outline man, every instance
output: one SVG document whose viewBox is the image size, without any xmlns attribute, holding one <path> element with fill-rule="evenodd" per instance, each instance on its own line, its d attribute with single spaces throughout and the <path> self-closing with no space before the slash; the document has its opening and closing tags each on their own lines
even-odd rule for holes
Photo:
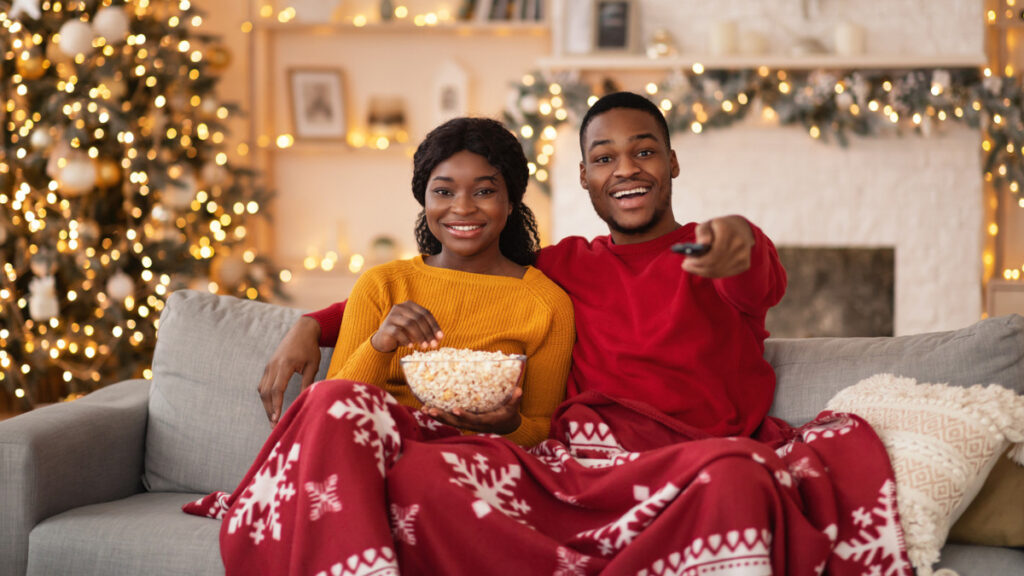
<svg viewBox="0 0 1024 576">
<path fill-rule="evenodd" d="M 763 357 L 764 315 L 784 294 L 786 277 L 770 239 L 740 216 L 716 218 L 698 225 L 676 223 L 671 203 L 672 179 L 679 174 L 679 165 L 670 144 L 667 123 L 658 108 L 640 95 L 617 92 L 599 100 L 586 114 L 580 130 L 580 181 L 599 216 L 609 225 L 610 235 L 589 242 L 575 236 L 541 250 L 536 266 L 563 287 L 574 300 L 578 333 L 569 383 L 569 396 L 590 390 L 658 405 L 667 414 L 714 435 L 751 435 L 763 421 L 774 395 L 774 373 Z M 303 388 L 312 383 L 320 361 L 319 345 L 334 346 L 344 305 L 336 305 L 301 318 L 288 333 L 267 366 L 258 388 L 271 422 L 279 420 L 286 385 L 293 372 L 302 374 Z M 710 252 L 698 257 L 676 255 L 670 249 L 672 244 L 692 241 L 711 244 Z M 618 134 L 608 128 L 622 123 L 626 131 Z"/>
<path fill-rule="evenodd" d="M 596 102 L 582 120 L 580 181 L 610 232 L 591 241 L 573 236 L 541 250 L 536 265 L 568 293 L 574 304 L 577 335 L 566 400 L 553 417 L 550 439 L 527 451 L 500 438 L 482 437 L 407 443 L 395 452 L 396 463 L 385 479 L 395 538 L 381 546 L 405 573 L 491 574 L 723 574 L 861 575 L 874 568 L 885 574 L 911 574 L 892 500 L 892 472 L 884 448 L 868 425 L 854 416 L 825 414 L 798 430 L 767 416 L 774 392 L 774 372 L 763 359 L 765 312 L 783 296 L 786 278 L 769 238 L 742 217 L 726 216 L 698 224 L 677 224 L 671 207 L 671 180 L 680 173 L 665 121 L 658 108 L 638 94 L 614 93 Z M 260 383 L 260 394 L 272 422 L 280 416 L 283 391 L 293 372 L 302 373 L 304 386 L 312 381 L 319 363 L 318 344 L 333 345 L 343 309 L 341 303 L 298 320 L 275 353 Z M 880 555 L 857 553 L 865 510 L 877 515 L 890 531 L 878 535 Z M 703 256 L 680 256 L 670 249 L 680 241 L 711 244 Z"/>
</svg>

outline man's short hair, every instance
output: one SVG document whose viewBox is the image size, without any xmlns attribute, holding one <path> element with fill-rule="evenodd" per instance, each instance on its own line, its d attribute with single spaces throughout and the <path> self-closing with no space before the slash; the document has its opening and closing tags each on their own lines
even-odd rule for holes
<svg viewBox="0 0 1024 576">
<path fill-rule="evenodd" d="M 592 105 L 584 116 L 581 125 L 579 134 L 581 157 L 586 158 L 585 143 L 585 136 L 587 128 L 593 119 L 606 112 L 614 109 L 625 108 L 643 111 L 655 118 L 661 128 L 667 147 L 671 148 L 668 125 L 660 109 L 652 102 L 645 97 L 635 93 L 622 91 L 605 95 Z"/>
</svg>

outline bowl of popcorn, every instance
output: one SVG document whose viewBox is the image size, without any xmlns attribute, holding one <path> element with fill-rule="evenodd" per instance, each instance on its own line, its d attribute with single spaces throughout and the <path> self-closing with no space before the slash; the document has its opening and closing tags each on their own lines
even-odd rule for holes
<svg viewBox="0 0 1024 576">
<path fill-rule="evenodd" d="M 411 391 L 423 404 L 449 412 L 456 408 L 475 413 L 487 412 L 495 409 L 506 401 L 517 385 L 524 371 L 526 356 L 484 351 L 445 347 L 440 349 L 422 352 L 417 351 L 401 359 L 400 363 Z"/>
</svg>

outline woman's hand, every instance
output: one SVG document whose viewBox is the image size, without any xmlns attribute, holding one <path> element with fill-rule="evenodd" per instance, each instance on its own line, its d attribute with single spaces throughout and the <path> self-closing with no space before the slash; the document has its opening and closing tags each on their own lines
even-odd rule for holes
<svg viewBox="0 0 1024 576">
<path fill-rule="evenodd" d="M 321 357 L 319 345 L 320 327 L 316 321 L 303 315 L 291 327 L 274 352 L 267 364 L 258 386 L 258 391 L 269 420 L 275 426 L 280 418 L 286 389 L 292 374 L 299 373 L 302 377 L 302 390 L 311 385 L 318 370 Z"/>
<path fill-rule="evenodd" d="M 392 307 L 377 331 L 371 338 L 371 345 L 378 351 L 384 353 L 394 352 L 399 346 L 418 347 L 422 349 L 434 348 L 438 347 L 443 335 L 438 323 L 429 310 L 411 301 L 406 301 Z"/>
<path fill-rule="evenodd" d="M 502 435 L 514 432 L 521 424 L 521 416 L 519 411 L 522 395 L 522 389 L 518 386 L 505 402 L 495 410 L 483 413 L 473 413 L 456 408 L 450 412 L 446 412 L 434 407 L 424 406 L 421 410 L 433 418 L 448 425 L 477 432 L 490 433 Z"/>
</svg>

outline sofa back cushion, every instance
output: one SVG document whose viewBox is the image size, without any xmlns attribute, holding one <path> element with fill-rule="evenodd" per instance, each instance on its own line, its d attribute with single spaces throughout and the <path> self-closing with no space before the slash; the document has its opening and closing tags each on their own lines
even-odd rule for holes
<svg viewBox="0 0 1024 576">
<path fill-rule="evenodd" d="M 896 337 L 850 338 L 770 339 L 766 342 L 765 358 L 774 366 L 777 378 L 775 399 L 770 413 L 796 426 L 814 418 L 838 391 L 874 374 L 889 373 L 926 382 L 970 386 L 976 384 L 998 384 L 1024 394 L 1024 317 L 1017 314 L 986 319 L 957 330 Z"/>
<path fill-rule="evenodd" d="M 183 289 L 171 295 L 161 315 L 154 357 L 147 429 L 144 481 L 149 490 L 204 493 L 234 490 L 272 430 L 256 389 L 267 361 L 285 333 L 301 314 L 301 310 Z M 290 381 L 285 399 L 287 405 L 297 397 L 302 380 L 296 375 Z M 325 377 L 331 351 L 325 349 L 317 379 Z"/>
</svg>

